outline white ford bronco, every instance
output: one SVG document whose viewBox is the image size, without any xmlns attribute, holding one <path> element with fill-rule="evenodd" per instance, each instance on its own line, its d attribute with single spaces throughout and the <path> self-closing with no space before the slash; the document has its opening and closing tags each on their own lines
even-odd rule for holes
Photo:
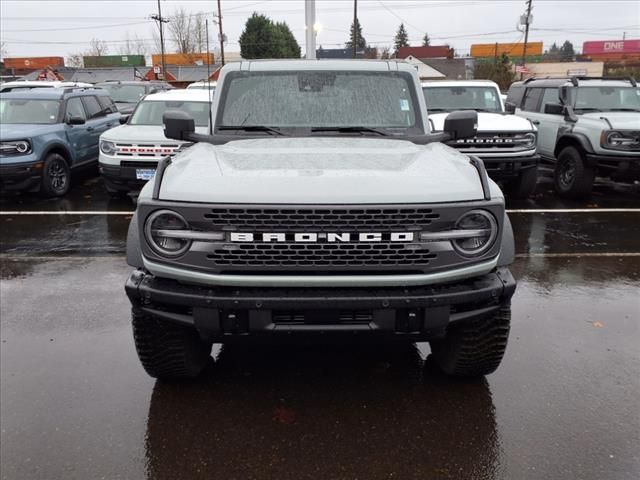
<svg viewBox="0 0 640 480">
<path fill-rule="evenodd" d="M 120 118 L 123 124 L 104 133 L 100 137 L 99 167 L 108 193 L 114 197 L 137 193 L 147 181 L 153 177 L 160 159 L 173 154 L 186 143 L 165 138 L 162 121 L 163 115 L 168 109 L 177 109 L 187 112 L 194 118 L 196 131 L 203 134 L 208 132 L 209 120 L 209 92 L 202 90 L 169 90 L 163 92 L 146 95 L 137 105 L 132 115 Z"/>
<path fill-rule="evenodd" d="M 255 338 L 275 340 L 320 335 L 327 341 L 346 335 L 362 339 L 430 341 L 433 363 L 448 375 L 479 376 L 495 371 L 505 353 L 510 325 L 510 303 L 516 284 L 508 268 L 514 257 L 513 235 L 500 189 L 487 175 L 482 161 L 440 143 L 476 135 L 477 112 L 451 112 L 440 134 L 431 133 L 419 79 L 414 67 L 392 61 L 247 61 L 226 65 L 221 72 L 213 108 L 216 113 L 212 136 L 195 133 L 194 120 L 179 110 L 164 115 L 166 137 L 197 144 L 161 162 L 153 180 L 142 189 L 127 237 L 127 261 L 135 268 L 124 287 L 132 304 L 134 339 L 140 361 L 149 374 L 162 380 L 198 376 L 209 361 L 212 344 Z"/>
<path fill-rule="evenodd" d="M 513 198 L 528 198 L 534 191 L 537 181 L 537 165 L 539 158 L 536 151 L 537 141 L 537 129 L 529 120 L 507 113 L 497 83 L 486 80 L 463 80 L 459 81 L 431 81 L 422 83 L 429 114 L 429 120 L 435 131 L 442 131 L 448 113 L 459 110 L 472 110 L 478 112 L 478 134 L 471 138 L 451 140 L 448 144 L 464 153 L 477 156 L 482 159 L 490 177 L 501 184 L 506 194 Z"/>
<path fill-rule="evenodd" d="M 640 91 L 634 78 L 616 79 L 581 77 L 558 79 L 530 79 L 512 84 L 508 94 L 508 102 L 516 107 L 517 114 L 530 120 L 538 126 L 538 149 L 543 161 L 554 168 L 554 186 L 559 195 L 576 198 L 590 196 L 595 176 L 606 177 L 618 182 L 631 183 L 640 181 Z"/>
</svg>

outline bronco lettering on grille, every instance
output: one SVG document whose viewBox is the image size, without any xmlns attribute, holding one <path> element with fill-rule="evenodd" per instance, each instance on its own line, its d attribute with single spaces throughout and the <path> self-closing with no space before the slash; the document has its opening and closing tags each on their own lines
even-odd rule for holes
<svg viewBox="0 0 640 480">
<path fill-rule="evenodd" d="M 415 236 L 414 232 L 363 232 L 355 233 L 333 232 L 312 233 L 308 232 L 292 233 L 293 232 L 281 233 L 273 233 L 269 232 L 257 233 L 231 232 L 229 235 L 229 241 L 234 242 L 258 242 L 267 243 L 271 242 L 294 243 L 344 243 L 367 242 L 380 242 L 384 241 L 393 242 L 412 242 Z"/>
</svg>

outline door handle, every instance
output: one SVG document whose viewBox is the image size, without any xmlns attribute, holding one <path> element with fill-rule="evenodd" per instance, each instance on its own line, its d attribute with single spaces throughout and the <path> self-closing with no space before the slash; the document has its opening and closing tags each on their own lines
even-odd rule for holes
<svg viewBox="0 0 640 480">
<path fill-rule="evenodd" d="M 87 131 L 91 132 L 92 131 L 94 130 L 94 127 L 90 126 L 88 128 L 87 126 Z"/>
<path fill-rule="evenodd" d="M 533 125 L 537 126 L 541 123 L 540 122 L 539 120 L 533 120 L 529 119 Z"/>
</svg>

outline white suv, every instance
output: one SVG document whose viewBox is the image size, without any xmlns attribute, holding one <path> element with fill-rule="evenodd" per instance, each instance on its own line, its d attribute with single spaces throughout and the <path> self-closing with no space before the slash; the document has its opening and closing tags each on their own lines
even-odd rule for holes
<svg viewBox="0 0 640 480">
<path fill-rule="evenodd" d="M 539 139 L 538 149 L 543 161 L 550 163 L 554 166 L 554 183 L 556 191 L 562 196 L 574 198 L 588 196 L 591 192 L 595 176 L 608 177 L 615 181 L 631 183 L 640 181 L 640 91 L 634 78 L 620 79 L 574 77 L 557 79 L 530 79 L 512 84 L 507 101 L 516 107 L 516 113 L 538 125 Z"/>
<path fill-rule="evenodd" d="M 477 156 L 482 159 L 491 178 L 501 183 L 506 194 L 513 198 L 527 198 L 532 194 L 536 186 L 538 157 L 536 150 L 537 138 L 537 129 L 530 121 L 506 113 L 498 84 L 487 80 L 473 80 L 469 81 L 434 81 L 422 83 L 433 131 L 443 131 L 445 119 L 450 112 L 457 110 L 475 110 L 478 114 L 478 134 L 472 138 L 453 140 L 447 144 L 469 155 Z"/>
<path fill-rule="evenodd" d="M 195 120 L 196 132 L 207 133 L 209 124 L 209 108 L 210 94 L 208 90 L 173 90 L 148 95 L 141 100 L 125 124 L 105 132 L 100 138 L 100 151 L 99 158 L 100 172 L 104 180 L 107 191 L 113 197 L 123 196 L 129 193 L 137 193 L 154 174 L 159 160 L 172 155 L 186 143 L 167 139 L 164 134 L 163 115 L 167 110 L 181 110 L 190 114 Z"/>
</svg>

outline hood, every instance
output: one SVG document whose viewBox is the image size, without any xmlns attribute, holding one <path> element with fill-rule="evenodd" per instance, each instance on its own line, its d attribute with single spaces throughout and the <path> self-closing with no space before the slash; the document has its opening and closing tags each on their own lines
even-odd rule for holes
<svg viewBox="0 0 640 480">
<path fill-rule="evenodd" d="M 121 114 L 128 115 L 132 113 L 137 103 L 117 102 L 115 102 L 116 107 Z"/>
<path fill-rule="evenodd" d="M 28 139 L 26 138 L 31 138 L 60 130 L 60 124 L 0 124 L 0 141 Z"/>
<path fill-rule="evenodd" d="M 631 130 L 640 130 L 640 113 L 636 112 L 593 112 L 579 115 L 579 119 L 585 119 L 597 121 L 604 123 L 606 129 L 610 129 L 607 120 L 614 129 Z"/>
<path fill-rule="evenodd" d="M 478 132 L 512 132 L 516 131 L 529 132 L 536 130 L 529 120 L 515 115 L 509 114 L 478 112 Z M 447 112 L 430 114 L 428 118 L 432 121 L 436 131 L 442 131 L 444 128 L 444 121 L 448 114 Z"/>
<path fill-rule="evenodd" d="M 113 142 L 136 143 L 144 143 L 165 142 L 175 144 L 179 144 L 186 143 L 164 137 L 164 126 L 160 125 L 129 125 L 125 124 L 111 129 L 102 134 L 101 139 Z M 208 134 L 208 127 L 196 127 L 196 133 Z"/>
<path fill-rule="evenodd" d="M 424 203 L 479 200 L 483 198 L 482 185 L 477 171 L 470 163 L 468 157 L 444 145 L 437 143 L 424 146 L 416 145 L 408 141 L 351 137 L 347 138 L 271 138 L 232 141 L 222 146 L 200 143 L 176 156 L 165 172 L 160 192 L 160 199 L 167 200 L 211 203 L 318 204 L 359 204 Z M 153 181 L 142 192 L 142 197 L 150 195 Z M 500 191 L 493 183 L 494 195 L 501 196 Z"/>
</svg>

